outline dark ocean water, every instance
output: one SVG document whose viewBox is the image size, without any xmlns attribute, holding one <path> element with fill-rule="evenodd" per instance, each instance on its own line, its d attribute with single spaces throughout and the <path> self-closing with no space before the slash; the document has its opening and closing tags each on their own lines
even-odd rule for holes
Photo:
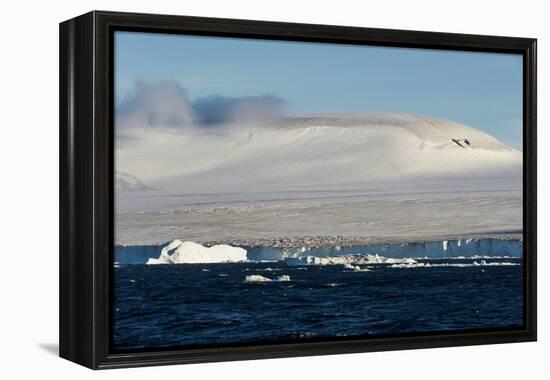
<svg viewBox="0 0 550 380">
<path fill-rule="evenodd" d="M 452 331 L 470 329 L 519 327 L 523 324 L 522 265 L 497 265 L 397 268 L 384 265 L 371 266 L 369 272 L 352 272 L 339 265 L 296 267 L 285 266 L 284 262 L 256 263 L 247 262 L 222 264 L 128 265 L 115 268 L 114 309 L 114 349 L 121 350 L 175 346 L 197 346 L 252 342 L 258 343 L 294 340 L 321 339 L 329 337 Z M 245 281 L 245 276 L 261 275 L 271 279 L 284 275 L 290 276 L 291 281 L 254 283 Z M 471 263 L 475 260 L 422 260 L 426 263 Z M 520 264 L 522 259 L 508 259 L 499 260 Z"/>
</svg>

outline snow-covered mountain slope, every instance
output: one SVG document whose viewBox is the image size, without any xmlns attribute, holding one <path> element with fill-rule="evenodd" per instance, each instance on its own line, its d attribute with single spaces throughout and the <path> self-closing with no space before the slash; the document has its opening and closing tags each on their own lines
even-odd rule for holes
<svg viewBox="0 0 550 380">
<path fill-rule="evenodd" d="M 219 192 L 225 191 L 274 190 L 335 187 L 399 179 L 516 175 L 521 176 L 522 153 L 506 146 L 488 134 L 462 124 L 438 118 L 395 113 L 374 113 L 366 114 L 324 115 L 273 120 L 261 126 L 233 126 L 224 128 L 198 129 L 131 129 L 118 141 L 116 158 L 117 170 L 133 174 L 156 188 L 190 192 L 196 191 Z"/>
<path fill-rule="evenodd" d="M 119 172 L 115 172 L 115 189 L 118 191 L 136 191 L 145 190 L 149 189 L 135 176 L 127 173 Z"/>
</svg>

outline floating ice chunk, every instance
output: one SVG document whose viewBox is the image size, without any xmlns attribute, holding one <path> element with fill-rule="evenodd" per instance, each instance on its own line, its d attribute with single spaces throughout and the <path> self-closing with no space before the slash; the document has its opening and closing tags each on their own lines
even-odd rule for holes
<svg viewBox="0 0 550 380">
<path fill-rule="evenodd" d="M 245 282 L 268 282 L 273 281 L 269 278 L 265 277 L 261 275 L 249 275 L 245 277 Z"/>
<path fill-rule="evenodd" d="M 420 263 L 412 264 L 400 263 L 402 264 L 394 264 L 389 267 L 394 268 L 413 268 L 424 267 L 425 265 L 424 263 Z"/>
<path fill-rule="evenodd" d="M 380 263 L 384 263 L 387 259 L 384 257 L 377 254 L 373 255 L 367 254 L 367 258 L 369 262 L 370 263 L 375 264 Z"/>
<path fill-rule="evenodd" d="M 347 263 L 345 264 L 344 265 L 344 269 L 347 269 L 356 272 L 366 272 L 370 271 L 369 269 L 365 268 L 361 268 L 361 267 L 357 265 L 352 265 Z"/>
<path fill-rule="evenodd" d="M 491 263 L 486 263 L 482 265 L 489 266 L 519 266 L 520 264 L 521 263 L 507 262 L 489 262 Z"/>
<path fill-rule="evenodd" d="M 282 282 L 291 281 L 290 276 L 288 275 L 283 275 L 279 276 L 275 279 L 271 279 L 263 276 L 261 275 L 249 275 L 245 277 L 245 282 L 267 282 L 278 281 Z"/>
<path fill-rule="evenodd" d="M 451 267 L 465 268 L 468 267 L 493 266 L 515 266 L 520 265 L 519 263 L 509 262 L 493 262 L 487 263 L 484 259 L 480 262 L 475 261 L 471 263 L 430 263 L 398 264 L 394 264 L 389 267 L 394 268 L 428 268 Z"/>
<path fill-rule="evenodd" d="M 382 263 L 389 264 L 415 264 L 417 261 L 415 259 L 411 258 L 383 258 Z"/>
<path fill-rule="evenodd" d="M 361 265 L 382 264 L 417 263 L 413 258 L 387 258 L 382 256 L 366 254 L 368 255 L 348 255 L 324 257 L 310 256 L 306 256 L 290 258 L 285 258 L 286 265 L 291 266 L 316 265 L 350 265 L 346 269 L 355 269 L 355 266 Z"/>
<path fill-rule="evenodd" d="M 204 263 L 240 262 L 246 260 L 247 251 L 244 249 L 227 245 L 217 245 L 210 247 L 206 247 L 190 241 L 182 242 L 176 239 L 172 241 L 163 248 L 158 258 L 151 258 L 145 263 L 149 265 L 160 264 Z"/>
</svg>

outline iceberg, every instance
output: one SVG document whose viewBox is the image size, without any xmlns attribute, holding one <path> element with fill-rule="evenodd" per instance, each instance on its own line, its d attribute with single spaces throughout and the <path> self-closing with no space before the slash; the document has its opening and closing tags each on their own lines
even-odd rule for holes
<svg viewBox="0 0 550 380">
<path fill-rule="evenodd" d="M 206 247 L 200 244 L 190 241 L 182 242 L 176 238 L 163 247 L 158 258 L 149 258 L 146 264 L 150 265 L 163 264 L 217 263 L 240 262 L 247 260 L 247 251 L 242 248 L 225 245 L 217 245 L 210 247 Z"/>
</svg>

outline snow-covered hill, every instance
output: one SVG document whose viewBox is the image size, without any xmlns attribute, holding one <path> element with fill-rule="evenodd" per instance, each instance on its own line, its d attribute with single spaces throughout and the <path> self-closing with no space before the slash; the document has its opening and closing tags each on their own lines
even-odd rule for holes
<svg viewBox="0 0 550 380">
<path fill-rule="evenodd" d="M 393 113 L 373 113 L 369 114 L 335 114 L 277 119 L 260 126 L 237 126 L 215 129 L 134 129 L 127 132 L 117 150 L 117 169 L 134 175 L 160 189 L 195 191 L 240 191 L 268 189 L 294 189 L 336 187 L 380 181 L 400 179 L 513 175 L 521 176 L 522 153 L 507 146 L 482 131 L 451 121 L 432 117 Z"/>
<path fill-rule="evenodd" d="M 307 236 L 324 237 L 375 238 L 384 242 L 398 239 L 406 241 L 449 239 L 477 234 L 519 232 L 522 228 L 522 154 L 483 132 L 455 122 L 430 117 L 388 113 L 355 115 L 323 115 L 278 119 L 258 125 L 168 129 L 161 128 L 127 129 L 117 138 L 116 165 L 118 171 L 132 174 L 154 189 L 150 191 L 116 191 L 116 244 L 155 244 L 175 238 L 203 242 L 249 241 Z"/>
<path fill-rule="evenodd" d="M 115 172 L 115 189 L 118 191 L 136 191 L 145 190 L 149 189 L 135 176 L 127 173 L 119 172 Z"/>
</svg>

